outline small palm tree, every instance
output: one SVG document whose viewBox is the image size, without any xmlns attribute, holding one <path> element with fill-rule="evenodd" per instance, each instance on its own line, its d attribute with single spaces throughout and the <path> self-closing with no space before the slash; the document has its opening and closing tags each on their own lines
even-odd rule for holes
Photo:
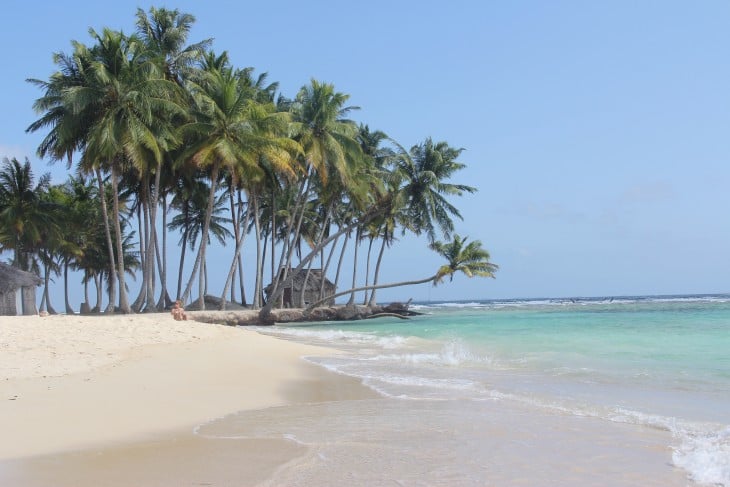
<svg viewBox="0 0 730 487">
<path fill-rule="evenodd" d="M 50 188 L 50 175 L 47 173 L 40 177 L 36 185 L 29 159 L 21 164 L 16 158 L 10 159 L 5 158 L 0 171 L 0 251 L 9 250 L 13 252 L 13 265 L 26 271 L 35 271 L 38 267 L 36 256 L 41 245 L 48 236 L 59 232 L 56 205 L 45 196 Z"/>
</svg>

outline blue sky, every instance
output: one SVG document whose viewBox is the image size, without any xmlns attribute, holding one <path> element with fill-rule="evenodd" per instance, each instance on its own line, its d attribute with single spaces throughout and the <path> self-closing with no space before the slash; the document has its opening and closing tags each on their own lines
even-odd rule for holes
<svg viewBox="0 0 730 487">
<path fill-rule="evenodd" d="M 730 292 L 730 217 L 730 65 L 728 61 L 730 4 L 722 1 L 504 2 L 388 2 L 280 1 L 276 3 L 208 1 L 153 4 L 190 12 L 198 18 L 190 40 L 213 37 L 215 51 L 227 50 L 236 67 L 252 66 L 280 83 L 282 92 L 290 97 L 311 78 L 332 83 L 361 108 L 353 118 L 383 130 L 408 148 L 429 136 L 466 149 L 461 159 L 469 166 L 454 181 L 478 186 L 479 192 L 456 201 L 464 216 L 456 231 L 482 241 L 500 267 L 496 281 L 458 278 L 434 289 L 428 286 L 380 291 L 382 299 L 448 300 L 523 297 Z M 38 174 L 49 170 L 59 183 L 67 173 L 62 165 L 48 167 L 33 154 L 42 134 L 25 135 L 24 129 L 35 118 L 31 105 L 40 94 L 25 78 L 47 78 L 52 72 L 51 52 L 70 50 L 70 40 L 88 41 L 88 28 L 112 27 L 131 32 L 137 6 L 147 9 L 151 3 L 66 1 L 51 5 L 11 0 L 5 4 L 0 40 L 5 45 L 3 74 L 0 78 L 0 156 L 30 157 Z M 386 254 L 382 281 L 425 277 L 441 264 L 422 239 L 405 238 Z"/>
</svg>

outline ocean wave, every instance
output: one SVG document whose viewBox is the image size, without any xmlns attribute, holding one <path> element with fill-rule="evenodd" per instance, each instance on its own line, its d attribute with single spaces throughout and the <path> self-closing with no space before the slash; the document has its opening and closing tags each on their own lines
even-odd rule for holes
<svg viewBox="0 0 730 487">
<path fill-rule="evenodd" d="M 288 337 L 291 338 L 300 339 L 333 345 L 342 344 L 348 344 L 376 346 L 386 349 L 401 347 L 407 340 L 407 338 L 399 335 L 383 336 L 372 333 L 348 331 L 340 329 L 314 329 L 291 327 L 278 328 L 274 329 L 268 327 L 266 328 L 255 328 L 259 333 L 271 335 L 284 338 Z"/>
</svg>

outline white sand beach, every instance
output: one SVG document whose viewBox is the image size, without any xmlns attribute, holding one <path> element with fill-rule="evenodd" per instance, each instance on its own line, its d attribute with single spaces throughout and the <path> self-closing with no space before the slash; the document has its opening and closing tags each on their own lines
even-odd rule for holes
<svg viewBox="0 0 730 487">
<path fill-rule="evenodd" d="M 214 444 L 193 444 L 192 430 L 196 425 L 243 409 L 255 409 L 285 404 L 293 397 L 306 401 L 329 393 L 326 387 L 307 387 L 325 372 L 301 359 L 304 355 L 332 353 L 331 351 L 264 336 L 250 330 L 186 321 L 173 321 L 168 313 L 151 315 L 8 317 L 0 318 L 0 430 L 4 433 L 0 446 L 0 479 L 22 480 L 24 485 L 43 485 L 43 481 L 26 476 L 31 469 L 19 468 L 33 461 L 70 452 L 93 452 L 99 449 L 119 446 L 129 458 L 130 451 L 150 453 L 151 443 L 160 451 L 175 437 L 175 463 L 180 463 L 181 450 L 187 451 L 191 459 L 198 457 L 201 449 L 216 449 Z M 283 441 L 270 450 L 280 452 L 258 466 L 255 478 L 265 477 L 268 470 L 295 453 L 295 445 L 285 445 Z M 82 479 L 75 477 L 73 462 L 56 462 L 70 465 L 55 480 L 60 485 L 83 485 Z M 252 451 L 262 457 L 261 447 L 260 441 Z M 189 442 L 183 446 L 178 441 L 182 434 Z M 164 462 L 150 470 L 167 469 Z M 92 476 L 86 485 L 95 485 Z"/>
</svg>

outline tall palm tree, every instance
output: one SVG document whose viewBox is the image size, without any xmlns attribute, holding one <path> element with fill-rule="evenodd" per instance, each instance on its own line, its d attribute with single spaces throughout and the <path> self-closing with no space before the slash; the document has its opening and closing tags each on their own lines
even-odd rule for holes
<svg viewBox="0 0 730 487">
<path fill-rule="evenodd" d="M 446 196 L 461 195 L 465 192 L 472 193 L 476 191 L 474 187 L 461 184 L 454 184 L 446 182 L 455 172 L 466 166 L 456 160 L 464 150 L 450 147 L 446 142 L 434 143 L 430 137 L 423 143 L 412 147 L 409 154 L 401 154 L 398 165 L 399 172 L 405 179 L 405 184 L 402 188 L 405 209 L 401 217 L 401 224 L 418 235 L 425 232 L 431 242 L 435 241 L 437 228 L 447 238 L 454 229 L 452 216 L 461 219 L 460 211 L 447 200 Z"/>
<path fill-rule="evenodd" d="M 81 164 L 88 168 L 104 162 L 110 167 L 112 188 L 114 193 L 114 219 L 117 241 L 117 256 L 122 254 L 121 230 L 119 226 L 118 184 L 123 165 L 130 164 L 137 168 L 142 176 L 149 176 L 149 166 L 159 167 L 164 153 L 172 148 L 177 140 L 169 120 L 184 113 L 170 96 L 170 82 L 164 79 L 155 64 L 144 59 L 144 46 L 137 37 L 106 29 L 99 33 L 91 29 L 90 33 L 96 43 L 90 51 L 93 61 L 87 86 L 72 88 L 69 92 L 80 112 L 94 111 L 95 118 L 90 128 Z M 130 312 L 124 279 L 124 262 L 119 261 L 117 273 L 119 281 L 120 305 L 121 312 Z"/>
<path fill-rule="evenodd" d="M 148 15 L 142 8 L 137 8 L 136 19 L 137 33 L 147 49 L 147 55 L 162 67 L 164 78 L 175 82 L 181 86 L 195 68 L 195 64 L 205 55 L 212 43 L 212 39 L 207 39 L 193 44 L 187 45 L 189 34 L 195 19 L 193 15 L 181 12 L 177 9 L 172 9 L 150 7 Z"/>
<path fill-rule="evenodd" d="M 469 277 L 487 277 L 494 278 L 499 266 L 491 262 L 489 252 L 483 248 L 481 243 L 478 239 L 467 244 L 468 237 L 463 238 L 456 234 L 451 242 L 433 242 L 428 246 L 433 250 L 446 259 L 447 263 L 438 268 L 435 274 L 422 279 L 392 283 L 367 286 L 340 292 L 326 297 L 310 305 L 309 309 L 315 307 L 323 302 L 352 292 L 415 285 L 431 282 L 436 285 L 443 281 L 447 276 L 451 281 L 458 271 Z"/>
</svg>

